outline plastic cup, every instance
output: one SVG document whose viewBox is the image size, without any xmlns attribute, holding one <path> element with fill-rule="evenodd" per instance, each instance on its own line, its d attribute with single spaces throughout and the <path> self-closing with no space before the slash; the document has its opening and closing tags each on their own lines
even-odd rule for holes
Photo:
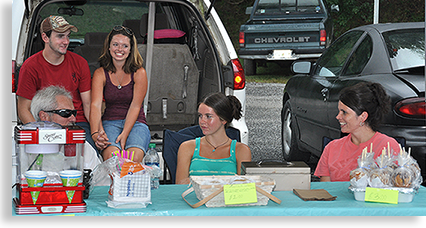
<svg viewBox="0 0 426 228">
<path fill-rule="evenodd" d="M 77 186 L 77 185 L 82 174 L 82 172 L 78 170 L 63 170 L 65 171 L 60 171 L 59 174 L 61 178 L 64 187 L 72 187 Z"/>
<path fill-rule="evenodd" d="M 47 172 L 45 171 L 35 170 L 25 171 L 25 176 L 29 187 L 42 187 L 44 183 L 47 176 Z"/>
<path fill-rule="evenodd" d="M 72 187 L 77 186 L 77 185 L 82 174 L 82 172 L 78 170 L 63 170 L 65 171 L 60 171 L 59 174 L 60 176 L 64 187 Z M 74 194 L 75 194 L 75 190 L 67 190 L 65 191 L 69 202 L 70 204 L 72 202 Z"/>
<path fill-rule="evenodd" d="M 25 172 L 25 176 L 29 187 L 42 187 L 44 183 L 47 176 L 47 172 L 46 171 L 34 170 L 30 170 Z M 40 191 L 31 191 L 30 193 L 32 198 L 33 204 L 36 204 Z"/>
</svg>

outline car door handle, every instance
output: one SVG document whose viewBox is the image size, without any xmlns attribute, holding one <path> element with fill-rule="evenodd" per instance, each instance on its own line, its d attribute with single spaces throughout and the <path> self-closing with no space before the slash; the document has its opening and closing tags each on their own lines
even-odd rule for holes
<svg viewBox="0 0 426 228">
<path fill-rule="evenodd" d="M 323 101 L 326 102 L 328 98 L 329 92 L 330 91 L 326 88 L 323 88 L 321 91 L 321 93 L 323 97 Z"/>
</svg>

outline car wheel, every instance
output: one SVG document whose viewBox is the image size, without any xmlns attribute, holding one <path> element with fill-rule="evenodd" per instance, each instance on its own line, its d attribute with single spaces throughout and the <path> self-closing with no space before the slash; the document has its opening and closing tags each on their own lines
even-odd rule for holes
<svg viewBox="0 0 426 228">
<path fill-rule="evenodd" d="M 297 131 L 294 120 L 294 116 L 289 101 L 287 101 L 284 106 L 282 110 L 281 116 L 282 120 L 282 148 L 283 156 L 286 161 L 303 161 L 308 162 L 310 157 L 309 153 L 299 150 L 297 143 Z"/>
<path fill-rule="evenodd" d="M 245 59 L 244 60 L 244 71 L 245 75 L 255 75 L 256 73 L 256 64 L 255 60 Z"/>
</svg>

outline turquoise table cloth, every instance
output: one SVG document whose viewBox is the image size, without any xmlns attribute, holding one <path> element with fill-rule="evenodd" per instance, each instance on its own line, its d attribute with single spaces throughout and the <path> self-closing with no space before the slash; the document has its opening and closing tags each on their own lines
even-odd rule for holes
<svg viewBox="0 0 426 228">
<path fill-rule="evenodd" d="M 107 207 L 108 195 L 109 186 L 96 186 L 90 194 L 89 198 L 85 200 L 87 207 L 86 213 L 75 213 L 74 216 L 426 216 L 426 187 L 421 187 L 411 203 L 407 203 L 391 204 L 356 201 L 354 198 L 353 193 L 348 190 L 349 182 L 311 182 L 311 189 L 325 189 L 333 196 L 337 196 L 336 200 L 332 201 L 304 201 L 297 196 L 291 191 L 275 191 L 271 193 L 282 201 L 280 205 L 270 200 L 266 206 L 254 206 L 209 208 L 204 205 L 194 209 L 187 204 L 180 195 L 189 187 L 186 185 L 160 185 L 159 189 L 152 190 L 152 203 L 145 208 L 123 209 L 118 209 Z M 190 203 L 194 204 L 199 201 L 193 191 L 186 198 Z M 42 214 L 45 215 L 64 215 L 62 214 Z"/>
</svg>

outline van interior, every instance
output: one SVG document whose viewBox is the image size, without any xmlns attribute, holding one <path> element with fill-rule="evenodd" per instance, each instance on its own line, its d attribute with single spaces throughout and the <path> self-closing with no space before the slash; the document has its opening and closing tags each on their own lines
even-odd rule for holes
<svg viewBox="0 0 426 228">
<path fill-rule="evenodd" d="M 41 39 L 39 28 L 41 21 L 50 15 L 59 15 L 78 28 L 78 32 L 70 34 L 70 44 L 68 49 L 80 55 L 87 60 L 92 75 L 99 66 L 98 60 L 104 44 L 105 39 L 113 27 L 117 25 L 122 25 L 131 29 L 137 38 L 137 47 L 144 60 L 144 67 L 147 71 L 149 83 L 147 98 L 144 103 L 147 119 L 152 135 L 152 140 L 160 140 L 164 129 L 177 130 L 197 124 L 198 119 L 197 106 L 200 99 L 211 92 L 224 90 L 221 64 L 218 60 L 217 52 L 205 25 L 197 15 L 198 11 L 185 1 L 177 2 L 167 2 L 113 1 L 85 1 L 57 2 L 37 7 L 38 11 L 33 16 L 25 55 L 25 59 L 44 48 L 44 44 Z"/>
</svg>

